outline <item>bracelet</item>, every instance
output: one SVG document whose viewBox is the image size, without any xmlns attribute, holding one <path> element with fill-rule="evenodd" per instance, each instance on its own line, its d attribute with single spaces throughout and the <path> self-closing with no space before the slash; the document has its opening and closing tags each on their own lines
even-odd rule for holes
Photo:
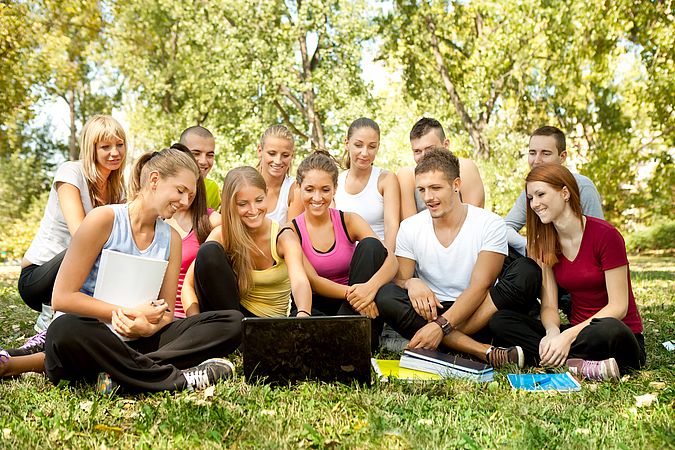
<svg viewBox="0 0 675 450">
<path fill-rule="evenodd" d="M 297 314 L 302 313 L 304 313 L 308 315 L 308 316 L 312 316 L 310 315 L 312 314 L 304 310 L 298 310 L 296 314 L 297 317 Z"/>
</svg>

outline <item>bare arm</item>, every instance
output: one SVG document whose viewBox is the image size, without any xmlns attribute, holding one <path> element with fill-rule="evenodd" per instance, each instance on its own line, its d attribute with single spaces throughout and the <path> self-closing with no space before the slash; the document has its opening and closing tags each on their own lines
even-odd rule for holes
<svg viewBox="0 0 675 450">
<path fill-rule="evenodd" d="M 415 188 L 414 169 L 410 167 L 403 167 L 398 171 L 397 175 L 400 191 L 400 209 L 401 220 L 409 217 L 417 213 L 417 208 L 414 195 Z"/>
<path fill-rule="evenodd" d="M 453 327 L 459 327 L 472 315 L 486 298 L 490 289 L 494 284 L 501 271 L 505 257 L 503 254 L 489 251 L 481 251 L 479 254 L 472 272 L 469 285 L 456 300 L 451 308 L 443 314 Z"/>
<path fill-rule="evenodd" d="M 464 158 L 460 158 L 460 175 L 462 182 L 460 190 L 463 203 L 467 203 L 482 208 L 484 207 L 485 199 L 485 195 L 484 186 L 477 166 L 472 160 Z"/>
<path fill-rule="evenodd" d="M 571 346 L 578 335 L 594 318 L 602 318 L 611 317 L 621 320 L 625 317 L 628 309 L 628 266 L 624 265 L 619 267 L 605 271 L 605 280 L 608 296 L 608 304 L 586 320 L 561 332 L 555 333 L 555 329 L 549 338 L 548 328 L 546 336 L 540 345 L 540 352 L 541 364 L 554 367 L 558 367 L 565 363 Z"/>
<path fill-rule="evenodd" d="M 198 300 L 194 286 L 194 275 L 195 259 L 190 265 L 185 276 L 181 292 L 181 301 L 187 317 L 201 313 Z M 220 226 L 216 226 L 211 232 L 209 236 L 205 242 L 212 241 L 216 241 L 222 243 L 222 230 Z"/>
<path fill-rule="evenodd" d="M 61 210 L 71 235 L 73 237 L 85 218 L 85 212 L 80 195 L 80 190 L 74 185 L 64 182 L 56 182 L 56 190 Z"/>
<path fill-rule="evenodd" d="M 304 267 L 303 260 L 304 255 L 297 236 L 288 230 L 281 233 L 278 238 L 277 249 L 280 257 L 284 258 L 286 263 L 294 301 L 297 307 L 298 311 L 304 311 L 308 314 L 311 314 L 312 302 L 312 292 L 310 283 Z"/>
<path fill-rule="evenodd" d="M 384 243 L 389 252 L 394 254 L 396 245 L 396 237 L 400 223 L 400 203 L 401 199 L 399 185 L 397 178 L 393 173 L 384 170 L 380 176 L 381 193 L 384 199 Z"/>
<path fill-rule="evenodd" d="M 304 206 L 300 198 L 299 191 L 299 187 L 295 181 L 290 188 L 289 197 L 289 202 L 287 216 L 287 220 L 290 221 L 299 215 L 304 211 Z"/>
</svg>

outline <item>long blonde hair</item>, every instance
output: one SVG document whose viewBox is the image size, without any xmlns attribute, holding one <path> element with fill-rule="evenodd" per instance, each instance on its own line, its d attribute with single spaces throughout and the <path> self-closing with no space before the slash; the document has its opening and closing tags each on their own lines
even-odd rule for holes
<svg viewBox="0 0 675 450">
<path fill-rule="evenodd" d="M 224 251 L 231 257 L 234 271 L 237 276 L 239 293 L 240 298 L 245 296 L 253 286 L 253 280 L 252 276 L 253 266 L 252 253 L 260 250 L 256 244 L 239 216 L 236 201 L 236 196 L 245 186 L 253 186 L 267 192 L 267 188 L 264 178 L 255 168 L 248 166 L 242 166 L 229 171 L 224 180 L 221 200 L 222 224 L 222 238 Z"/>
<path fill-rule="evenodd" d="M 127 145 L 125 131 L 119 122 L 111 116 L 103 115 L 95 115 L 87 121 L 82 130 L 80 137 L 80 157 L 92 204 L 95 207 L 107 204 L 122 203 L 125 199 L 125 185 L 123 172 L 126 161 Z M 106 181 L 107 199 L 97 185 L 101 177 L 96 160 L 97 155 L 96 146 L 99 142 L 106 140 L 117 140 L 121 140 L 125 143 L 120 168 L 111 172 Z"/>
</svg>

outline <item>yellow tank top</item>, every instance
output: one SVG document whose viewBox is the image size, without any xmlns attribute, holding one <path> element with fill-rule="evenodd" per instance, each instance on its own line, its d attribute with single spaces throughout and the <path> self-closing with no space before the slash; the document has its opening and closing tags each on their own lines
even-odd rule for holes
<svg viewBox="0 0 675 450">
<path fill-rule="evenodd" d="M 276 221 L 272 221 L 270 241 L 271 247 L 271 253 L 275 263 L 272 267 L 264 270 L 253 270 L 253 287 L 244 298 L 240 301 L 243 306 L 252 313 L 259 317 L 271 317 L 288 316 L 290 312 L 291 287 L 286 262 L 278 256 L 277 251 L 276 244 L 279 225 Z"/>
</svg>

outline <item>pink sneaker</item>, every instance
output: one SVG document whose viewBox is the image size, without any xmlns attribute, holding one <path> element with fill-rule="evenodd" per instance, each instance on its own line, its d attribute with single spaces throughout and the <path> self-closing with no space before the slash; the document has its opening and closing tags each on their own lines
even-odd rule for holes
<svg viewBox="0 0 675 450">
<path fill-rule="evenodd" d="M 578 358 L 569 358 L 566 363 L 569 372 L 580 377 L 590 380 L 601 381 L 620 381 L 620 375 L 618 366 L 614 358 L 609 358 L 601 361 L 585 360 Z"/>
</svg>

